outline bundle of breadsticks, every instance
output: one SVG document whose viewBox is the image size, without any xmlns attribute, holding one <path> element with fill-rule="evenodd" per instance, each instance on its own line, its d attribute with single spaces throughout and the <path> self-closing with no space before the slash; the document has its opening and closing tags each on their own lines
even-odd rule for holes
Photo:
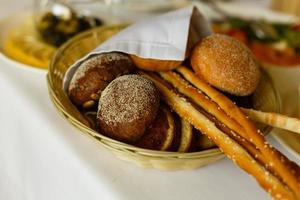
<svg viewBox="0 0 300 200">
<path fill-rule="evenodd" d="M 217 47 L 217 53 L 213 55 L 213 49 L 219 44 L 205 44 L 207 39 L 204 39 L 199 46 L 207 46 L 205 53 L 201 52 L 203 49 L 194 48 L 191 58 L 191 64 L 193 69 L 181 65 L 171 71 L 161 71 L 157 72 L 141 71 L 140 74 L 153 81 L 160 92 L 163 99 L 179 116 L 186 120 L 208 137 L 234 162 L 241 168 L 254 177 L 261 186 L 265 190 L 275 199 L 300 199 L 300 169 L 298 165 L 291 161 L 267 142 L 261 132 L 243 111 L 228 98 L 219 91 L 219 89 L 228 91 L 232 93 L 243 93 L 247 95 L 247 91 L 252 90 L 252 86 L 257 83 L 242 83 L 244 88 L 229 84 L 230 76 L 244 76 L 240 73 L 246 73 L 246 77 L 251 77 L 251 81 L 259 80 L 259 72 L 255 72 L 255 69 L 235 70 L 228 69 L 220 74 L 218 70 L 214 68 L 217 64 L 220 69 L 220 60 L 215 61 L 221 53 L 223 58 L 222 64 L 235 63 L 233 69 L 240 65 L 244 65 L 243 51 L 238 50 L 239 57 L 238 62 L 233 62 L 235 51 Z M 210 36 L 207 38 L 221 37 L 221 41 L 214 40 L 224 45 L 223 36 Z M 253 58 L 246 58 L 248 67 L 252 65 L 249 61 Z M 217 73 L 217 83 L 212 80 L 215 73 Z M 225 72 L 227 81 L 221 80 Z M 238 82 L 237 77 L 232 80 Z M 227 63 L 225 59 L 231 60 Z M 229 86 L 234 86 L 232 90 Z M 205 70 L 199 72 L 196 70 Z"/>
</svg>

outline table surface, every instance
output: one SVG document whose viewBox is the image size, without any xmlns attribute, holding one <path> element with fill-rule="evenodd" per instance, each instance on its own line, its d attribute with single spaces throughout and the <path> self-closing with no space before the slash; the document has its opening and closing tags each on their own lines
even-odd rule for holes
<svg viewBox="0 0 300 200">
<path fill-rule="evenodd" d="M 0 199 L 11 200 L 50 200 L 115 199 L 129 200 L 136 199 L 170 199 L 174 200 L 179 199 L 200 200 L 215 199 L 219 200 L 226 199 L 238 200 L 269 199 L 268 195 L 259 187 L 255 180 L 237 167 L 227 158 L 221 160 L 208 166 L 194 170 L 172 171 L 161 171 L 153 169 L 143 169 L 118 159 L 109 151 L 90 138 L 81 133 L 58 114 L 49 98 L 46 82 L 46 71 L 32 70 L 7 63 L 0 58 L 0 89 L 1 93 L 0 106 Z M 300 160 L 294 157 L 272 138 L 268 137 L 269 141 L 287 156 L 299 164 Z M 2 0 L 0 4 L 0 10 L 13 7 L 12 1 Z M 27 7 L 24 3 L 17 8 Z M 1 6 L 5 4 L 10 6 Z"/>
</svg>

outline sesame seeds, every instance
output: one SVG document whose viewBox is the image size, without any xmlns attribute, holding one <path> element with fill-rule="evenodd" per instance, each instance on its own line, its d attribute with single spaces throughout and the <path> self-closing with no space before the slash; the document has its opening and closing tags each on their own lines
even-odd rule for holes
<svg viewBox="0 0 300 200">
<path fill-rule="evenodd" d="M 199 46 L 196 47 L 192 55 L 192 65 L 196 72 L 198 71 L 207 82 L 216 87 L 232 94 L 244 96 L 250 94 L 254 91 L 258 84 L 260 76 L 260 70 L 250 50 L 245 45 L 234 39 L 225 35 L 213 34 L 203 39 Z"/>
<path fill-rule="evenodd" d="M 158 105 L 159 100 L 159 96 L 155 86 L 151 81 L 142 77 L 138 75 L 125 75 L 116 79 L 110 83 L 102 93 L 100 98 L 98 111 L 102 118 L 107 124 L 120 123 L 128 123 L 142 118 L 150 113 L 153 105 Z"/>
</svg>

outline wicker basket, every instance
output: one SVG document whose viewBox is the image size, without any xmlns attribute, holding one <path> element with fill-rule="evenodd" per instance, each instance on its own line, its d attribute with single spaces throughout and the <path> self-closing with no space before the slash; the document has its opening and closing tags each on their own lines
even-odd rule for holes
<svg viewBox="0 0 300 200">
<path fill-rule="evenodd" d="M 61 47 L 57 52 L 51 62 L 47 78 L 48 78 L 48 86 L 51 98 L 53 102 L 60 114 L 76 127 L 109 149 L 121 159 L 132 162 L 143 167 L 149 167 L 166 170 L 185 169 L 191 169 L 200 167 L 211 163 L 220 159 L 224 156 L 218 148 L 215 148 L 198 152 L 187 153 L 169 152 L 157 151 L 140 148 L 117 141 L 107 137 L 97 132 L 89 127 L 89 123 L 70 101 L 62 89 L 62 83 L 64 75 L 69 66 L 77 60 L 93 49 L 98 45 L 125 27 L 125 25 L 115 25 L 113 26 L 106 26 L 94 29 L 83 33 L 75 37 Z M 276 112 L 280 110 L 280 105 L 278 96 L 269 77 L 265 74 L 257 91 L 254 96 L 255 108 L 266 111 L 272 111 Z M 270 127 L 261 126 L 261 129 L 265 134 L 270 131 Z"/>
</svg>

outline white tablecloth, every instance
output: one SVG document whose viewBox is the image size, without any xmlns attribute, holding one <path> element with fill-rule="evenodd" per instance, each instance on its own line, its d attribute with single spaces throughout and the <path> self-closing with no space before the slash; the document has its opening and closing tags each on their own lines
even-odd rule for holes
<svg viewBox="0 0 300 200">
<path fill-rule="evenodd" d="M 46 82 L 46 72 L 17 67 L 0 59 L 0 188 L 0 200 L 7 200 L 96 200 L 102 200 L 111 199 L 115 200 L 154 199 L 174 200 L 179 199 L 200 200 L 215 199 L 219 200 L 226 199 L 238 200 L 269 199 L 268 195 L 260 188 L 253 178 L 249 176 L 237 167 L 227 158 L 202 168 L 195 170 L 175 171 L 169 172 L 150 169 L 142 169 L 118 159 L 111 152 L 81 133 L 58 114 L 49 98 Z M 272 139 L 269 141 L 296 162 L 300 162 Z"/>
</svg>

